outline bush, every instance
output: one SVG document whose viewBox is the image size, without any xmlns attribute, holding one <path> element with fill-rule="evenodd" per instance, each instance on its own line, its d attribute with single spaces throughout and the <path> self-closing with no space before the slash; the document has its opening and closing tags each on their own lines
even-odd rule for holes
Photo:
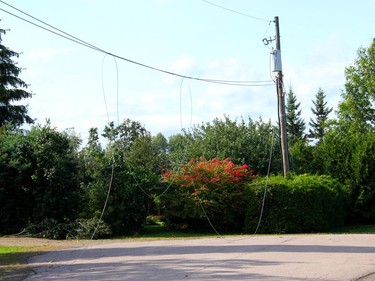
<svg viewBox="0 0 375 281">
<path fill-rule="evenodd" d="M 71 136 L 66 132 L 60 133 L 48 123 L 44 126 L 38 125 L 25 134 L 17 131 L 8 131 L 0 132 L 0 234 L 10 234 L 18 232 L 26 228 L 28 224 L 41 225 L 45 224 L 45 219 L 50 218 L 58 224 L 74 221 L 78 216 L 80 206 L 79 196 L 80 188 L 79 184 L 80 176 L 78 168 L 77 152 L 79 141 Z"/>
<path fill-rule="evenodd" d="M 325 231 L 344 224 L 346 219 L 349 202 L 349 192 L 347 188 L 331 177 L 327 176 L 300 175 L 288 179 L 278 176 L 269 178 L 267 186 L 263 215 L 258 233 L 301 233 Z M 245 227 L 245 232 L 250 233 L 254 232 L 258 224 L 261 209 L 263 201 L 264 191 L 267 179 L 263 178 L 253 183 L 247 185 L 247 191 L 248 204 L 246 212 Z"/>
<path fill-rule="evenodd" d="M 97 239 L 109 237 L 112 233 L 110 227 L 102 220 L 98 221 L 100 220 L 97 218 L 94 218 L 90 219 L 77 219 L 74 224 L 73 222 L 71 225 L 71 229 L 72 228 L 69 232 L 67 238 L 80 239 Z"/>
<path fill-rule="evenodd" d="M 52 218 L 47 218 L 36 224 L 35 223 L 31 224 L 29 224 L 25 230 L 21 233 L 28 235 L 32 237 L 52 239 L 66 239 L 69 235 L 69 228 L 70 223 L 61 223 L 56 220 Z"/>
<path fill-rule="evenodd" d="M 39 238 L 56 239 L 94 239 L 103 238 L 107 237 L 111 235 L 111 231 L 108 225 L 96 218 L 90 219 L 78 219 L 74 222 L 70 222 L 60 223 L 54 219 L 48 218 L 50 219 L 45 219 L 41 222 L 37 224 L 30 224 L 22 233 L 30 236 Z"/>
<path fill-rule="evenodd" d="M 223 231 L 229 230 L 234 231 L 242 229 L 244 216 L 244 208 L 246 204 L 243 194 L 245 184 L 255 178 L 253 171 L 249 169 L 247 165 L 236 165 L 228 159 L 222 160 L 215 159 L 207 160 L 200 158 L 199 160 L 193 159 L 182 167 L 180 171 L 176 172 L 168 172 L 163 175 L 163 181 L 170 185 L 169 192 L 159 198 L 160 203 L 164 208 L 164 214 L 168 228 L 189 231 L 205 230 L 209 229 L 210 225 L 207 220 L 218 230 Z"/>
</svg>

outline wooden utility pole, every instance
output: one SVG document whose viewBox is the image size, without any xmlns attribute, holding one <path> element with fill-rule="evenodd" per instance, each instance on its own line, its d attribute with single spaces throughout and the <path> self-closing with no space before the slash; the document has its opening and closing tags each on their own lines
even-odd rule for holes
<svg viewBox="0 0 375 281">
<path fill-rule="evenodd" d="M 282 157 L 282 162 L 283 174 L 285 178 L 289 171 L 288 145 L 287 140 L 286 122 L 285 101 L 285 95 L 283 89 L 283 78 L 281 62 L 280 34 L 279 31 L 279 20 L 277 16 L 275 17 L 276 39 L 276 48 L 274 58 L 276 60 L 275 67 L 274 71 L 277 72 L 276 78 L 276 82 L 278 101 L 278 115 L 279 121 L 280 137 Z"/>
</svg>

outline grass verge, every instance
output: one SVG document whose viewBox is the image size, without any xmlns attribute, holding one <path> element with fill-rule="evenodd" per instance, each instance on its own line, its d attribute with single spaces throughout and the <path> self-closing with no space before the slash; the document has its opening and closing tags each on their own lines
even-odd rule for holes
<svg viewBox="0 0 375 281">
<path fill-rule="evenodd" d="M 11 280 L 17 281 L 20 280 L 24 280 L 33 271 L 29 268 L 27 264 L 27 260 L 32 256 L 39 253 L 35 251 L 35 247 L 8 246 L 0 246 L 0 280 L 4 281 Z"/>
<path fill-rule="evenodd" d="M 47 245 L 43 246 L 18 246 L 0 245 L 0 281 L 20 281 L 25 279 L 33 273 L 32 269 L 28 265 L 28 259 L 34 256 L 50 250 L 56 249 L 58 247 L 52 247 Z"/>
<path fill-rule="evenodd" d="M 332 233 L 339 234 L 375 234 L 375 225 L 364 224 L 360 224 L 358 225 L 349 225 L 338 228 L 333 230 Z"/>
</svg>

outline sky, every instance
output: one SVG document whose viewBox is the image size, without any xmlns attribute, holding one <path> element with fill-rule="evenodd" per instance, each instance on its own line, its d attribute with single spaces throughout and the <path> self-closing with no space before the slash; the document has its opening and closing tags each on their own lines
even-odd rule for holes
<svg viewBox="0 0 375 281">
<path fill-rule="evenodd" d="M 285 90 L 293 89 L 302 110 L 302 117 L 307 125 L 312 115 L 313 102 L 320 87 L 325 93 L 328 106 L 337 109 L 345 83 L 344 68 L 352 65 L 357 57 L 357 50 L 361 47 L 368 47 L 375 36 L 375 0 L 322 1 L 277 0 L 212 0 L 208 1 L 198 0 L 70 0 L 61 1 L 41 0 L 8 0 L 0 2 L 0 28 L 9 30 L 3 38 L 2 44 L 14 51 L 21 53 L 19 58 L 14 58 L 22 69 L 20 78 L 28 84 L 33 97 L 23 102 L 29 105 L 29 114 L 40 124 L 45 124 L 47 118 L 59 130 L 74 130 L 86 143 L 89 129 L 96 126 L 100 132 L 109 121 L 120 122 L 127 118 L 139 122 L 154 135 L 160 132 L 169 137 L 193 126 L 228 116 L 234 120 L 261 119 L 277 124 L 277 102 L 276 87 L 273 83 L 270 53 L 275 46 L 274 41 L 266 46 L 262 40 L 275 38 L 274 16 L 279 16 L 282 61 Z M 245 81 L 272 81 L 266 86 L 260 86 L 258 82 L 248 86 L 215 84 L 168 74 L 142 66 L 137 63 L 189 77 L 218 80 Z M 116 58 L 54 34 L 14 16 L 21 17 L 50 29 L 54 27 L 107 52 L 126 59 Z M 44 25 L 36 19 L 48 24 Z"/>
</svg>

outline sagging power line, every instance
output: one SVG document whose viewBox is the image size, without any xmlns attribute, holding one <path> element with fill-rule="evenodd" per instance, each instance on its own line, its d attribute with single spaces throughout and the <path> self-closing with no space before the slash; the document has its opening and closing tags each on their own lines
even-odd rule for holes
<svg viewBox="0 0 375 281">
<path fill-rule="evenodd" d="M 150 65 L 126 58 L 122 56 L 109 52 L 83 40 L 49 24 L 1 0 L 0 2 L 7 6 L 24 15 L 44 25 L 44 26 L 11 12 L 4 9 L 0 8 L 0 10 L 10 15 L 26 22 L 44 30 L 58 36 L 88 48 L 127 62 L 152 70 L 166 74 L 186 79 L 193 80 L 210 83 L 237 86 L 253 87 L 272 86 L 275 84 L 272 80 L 247 80 L 243 81 L 237 80 L 226 80 L 203 78 L 186 75 L 177 73 L 163 69 L 155 67 Z"/>
<path fill-rule="evenodd" d="M 213 6 L 217 7 L 230 12 L 246 17 L 262 21 L 271 22 L 273 22 L 267 19 L 254 16 L 241 12 L 237 11 L 233 9 L 228 8 L 214 3 L 206 0 L 200 0 L 202 1 Z"/>
</svg>

